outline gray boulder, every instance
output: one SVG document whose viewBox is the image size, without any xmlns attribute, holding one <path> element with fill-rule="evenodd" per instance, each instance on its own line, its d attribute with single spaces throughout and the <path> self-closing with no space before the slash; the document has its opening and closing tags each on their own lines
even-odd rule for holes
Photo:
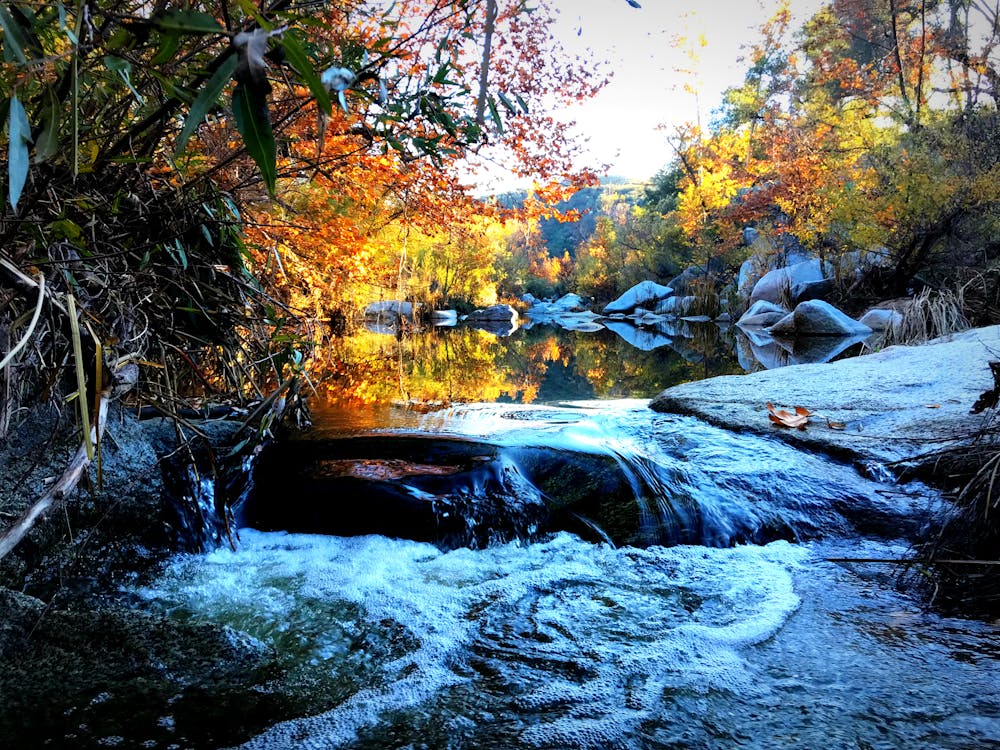
<svg viewBox="0 0 1000 750">
<path fill-rule="evenodd" d="M 364 317 L 370 319 L 375 318 L 396 316 L 401 317 L 412 317 L 414 311 L 413 306 L 410 302 L 397 300 L 385 300 L 374 302 L 367 305 L 364 311 Z"/>
<path fill-rule="evenodd" d="M 832 270 L 818 259 L 812 259 L 772 270 L 765 274 L 754 286 L 750 296 L 750 301 L 764 300 L 777 304 L 788 303 L 794 305 L 799 301 L 794 295 L 803 293 L 817 283 L 827 282 L 832 276 Z"/>
<path fill-rule="evenodd" d="M 858 321 L 875 331 L 890 331 L 897 330 L 902 324 L 903 320 L 903 316 L 899 311 L 892 309 L 875 308 L 868 310 Z"/>
<path fill-rule="evenodd" d="M 672 296 L 662 301 L 656 308 L 654 312 L 660 315 L 666 315 L 678 317 L 684 317 L 689 313 L 696 302 L 697 298 L 693 296 Z"/>
<path fill-rule="evenodd" d="M 743 232 L 744 241 L 753 254 L 741 265 L 737 279 L 737 291 L 742 300 L 749 299 L 756 283 L 770 271 L 810 260 L 814 257 L 793 235 L 785 233 L 770 237 L 751 227 L 746 227 Z"/>
<path fill-rule="evenodd" d="M 788 315 L 788 311 L 779 305 L 763 300 L 758 300 L 752 304 L 750 308 L 742 315 L 736 324 L 742 327 L 765 327 L 773 325 L 783 318 Z"/>
<path fill-rule="evenodd" d="M 872 333 L 872 329 L 848 316 L 829 303 L 819 300 L 808 300 L 797 305 L 794 311 L 767 329 L 775 337 L 789 337 L 802 335 L 847 336 Z"/>
<path fill-rule="evenodd" d="M 518 319 L 518 313 L 512 306 L 504 304 L 498 304 L 485 308 L 476 310 L 470 313 L 466 318 L 467 322 L 505 322 L 516 323 Z"/>
<path fill-rule="evenodd" d="M 574 293 L 568 293 L 552 303 L 551 307 L 554 311 L 561 312 L 582 312 L 588 310 L 585 301 L 581 296 Z"/>
<path fill-rule="evenodd" d="M 647 280 L 634 286 L 604 308 L 603 312 L 607 314 L 616 313 L 630 313 L 638 307 L 645 306 L 655 307 L 656 303 L 669 297 L 673 292 L 673 288 Z"/>
</svg>

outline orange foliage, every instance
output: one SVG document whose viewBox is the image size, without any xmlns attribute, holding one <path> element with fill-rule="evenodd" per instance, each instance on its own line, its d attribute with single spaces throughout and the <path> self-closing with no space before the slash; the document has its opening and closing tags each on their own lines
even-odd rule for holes
<svg viewBox="0 0 1000 750">
<path fill-rule="evenodd" d="M 578 187 L 597 183 L 593 173 L 572 168 L 576 154 L 567 124 L 551 114 L 560 103 L 590 97 L 606 81 L 592 72 L 593 62 L 570 58 L 554 46 L 548 28 L 555 18 L 544 4 L 529 14 L 519 2 L 503 3 L 496 25 L 487 93 L 492 104 L 483 122 L 476 115 L 486 3 L 442 3 L 425 0 L 406 0 L 393 4 L 390 17 L 360 1 L 327 6 L 303 28 L 314 55 L 356 72 L 355 82 L 345 94 L 346 111 L 334 94 L 332 112 L 321 113 L 309 89 L 272 67 L 269 72 L 271 117 L 277 141 L 278 192 L 273 201 L 263 195 L 254 163 L 237 149 L 238 136 L 225 116 L 202 125 L 174 182 L 186 183 L 210 177 L 242 204 L 248 246 L 262 281 L 279 287 L 284 302 L 313 314 L 335 304 L 344 285 L 368 279 L 390 287 L 391 268 L 374 269 L 379 232 L 392 223 L 429 232 L 460 224 L 476 215 L 498 215 L 498 208 L 475 200 L 458 175 L 465 160 L 482 152 L 523 174 L 537 175 L 541 184 L 524 213 L 537 216 Z M 545 273 L 555 279 L 567 271 L 567 260 L 553 260 Z"/>
</svg>

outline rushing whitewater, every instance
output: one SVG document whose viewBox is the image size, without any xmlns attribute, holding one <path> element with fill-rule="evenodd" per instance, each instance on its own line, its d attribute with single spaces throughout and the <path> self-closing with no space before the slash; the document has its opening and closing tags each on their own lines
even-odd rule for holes
<svg viewBox="0 0 1000 750">
<path fill-rule="evenodd" d="M 231 626 L 280 654 L 288 688 L 324 698 L 313 715 L 279 723 L 245 744 L 244 748 L 775 748 L 1000 748 L 1000 685 L 995 678 L 1000 646 L 997 629 L 981 623 L 942 619 L 925 613 L 893 590 L 881 567 L 828 563 L 830 557 L 896 558 L 906 550 L 899 541 L 878 538 L 879 520 L 912 515 L 936 501 L 923 487 L 905 488 L 862 478 L 853 468 L 794 451 L 779 442 L 735 436 L 691 420 L 652 414 L 638 401 L 547 408 L 472 406 L 420 418 L 399 414 L 401 423 L 365 424 L 364 435 L 481 438 L 527 474 L 536 448 L 610 457 L 637 489 L 630 502 L 647 503 L 643 513 L 660 518 L 680 496 L 698 518 L 711 518 L 717 545 L 617 546 L 564 531 L 477 548 L 453 548 L 383 535 L 337 536 L 242 529 L 237 549 L 177 557 L 156 581 L 136 591 L 146 608 L 179 618 Z M 769 525 L 780 516 L 800 543 L 739 544 L 727 533 Z M 868 539 L 860 535 L 851 504 L 866 506 Z M 339 435 L 352 431 L 341 424 L 327 428 Z"/>
<path fill-rule="evenodd" d="M 156 585 L 141 592 L 150 606 L 182 617 L 226 623 L 286 652 L 314 690 L 349 684 L 342 703 L 319 715 L 281 724 L 246 744 L 246 748 L 341 747 L 716 747 L 730 745 L 770 747 L 985 747 L 1000 741 L 1000 688 L 994 679 L 1000 645 L 987 627 L 924 616 L 894 595 L 821 560 L 819 549 L 779 541 L 763 547 L 614 549 L 562 534 L 545 543 L 442 552 L 430 545 L 371 536 L 350 539 L 244 531 L 240 550 L 178 558 Z"/>
</svg>

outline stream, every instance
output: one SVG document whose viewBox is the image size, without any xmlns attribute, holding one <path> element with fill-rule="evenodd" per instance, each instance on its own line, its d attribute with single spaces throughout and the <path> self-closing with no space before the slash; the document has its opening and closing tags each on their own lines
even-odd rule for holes
<svg viewBox="0 0 1000 750">
<path fill-rule="evenodd" d="M 176 556 L 155 579 L 128 591 L 141 608 L 184 621 L 228 625 L 278 653 L 288 690 L 309 693 L 311 714 L 277 722 L 240 747 L 260 748 L 1000 748 L 1000 632 L 994 624 L 935 616 L 894 587 L 899 566 L 835 562 L 847 558 L 899 558 L 941 500 L 921 484 L 896 485 L 879 466 L 863 471 L 765 437 L 737 435 L 689 418 L 653 413 L 642 398 L 580 401 L 458 404 L 428 413 L 397 407 L 317 409 L 314 428 L 259 459 L 253 494 L 241 509 L 238 547 Z"/>
</svg>

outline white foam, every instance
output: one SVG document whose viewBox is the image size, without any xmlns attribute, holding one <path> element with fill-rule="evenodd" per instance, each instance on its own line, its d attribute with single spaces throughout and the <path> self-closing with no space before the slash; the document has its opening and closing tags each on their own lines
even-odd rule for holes
<svg viewBox="0 0 1000 750">
<path fill-rule="evenodd" d="M 140 592 L 151 604 L 247 629 L 258 638 L 279 643 L 295 634 L 301 639 L 306 662 L 334 667 L 342 632 L 315 621 L 330 614 L 315 612 L 309 602 L 346 603 L 338 618 L 363 617 L 355 629 L 393 621 L 406 630 L 406 648 L 365 673 L 366 687 L 326 714 L 278 725 L 243 747 L 335 747 L 349 742 L 387 712 L 425 705 L 448 686 L 476 690 L 469 663 L 473 647 L 524 688 L 517 701 L 485 710 L 538 712 L 540 719 L 521 733 L 524 744 L 597 746 L 658 712 L 665 689 L 680 687 L 695 691 L 749 689 L 756 681 L 743 650 L 775 634 L 798 604 L 791 575 L 807 551 L 786 544 L 719 550 L 692 547 L 618 550 L 586 544 L 566 533 L 544 544 L 442 552 L 428 545 L 373 536 L 349 539 L 243 531 L 241 549 L 179 558 L 157 585 Z"/>
</svg>

